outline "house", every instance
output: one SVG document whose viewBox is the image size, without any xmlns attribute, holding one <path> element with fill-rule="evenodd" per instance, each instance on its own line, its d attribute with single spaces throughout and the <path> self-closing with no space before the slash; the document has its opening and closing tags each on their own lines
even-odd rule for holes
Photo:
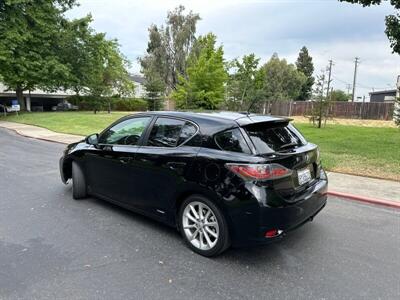
<svg viewBox="0 0 400 300">
<path fill-rule="evenodd" d="M 396 99 L 397 91 L 398 90 L 395 89 L 391 90 L 387 90 L 372 92 L 368 93 L 370 94 L 370 102 L 392 102 Z"/>
<path fill-rule="evenodd" d="M 56 92 L 48 92 L 38 89 L 30 91 L 24 91 L 24 100 L 26 107 L 27 111 L 50 111 L 52 107 L 63 101 L 69 96 L 74 94 L 71 92 L 58 91 Z M 16 92 L 12 90 L 8 90 L 6 86 L 0 82 L 0 104 L 5 106 L 9 106 L 17 99 Z"/>
<path fill-rule="evenodd" d="M 130 79 L 131 79 L 135 86 L 135 93 L 134 97 L 137 98 L 144 98 L 146 95 L 146 90 L 144 84 L 145 84 L 145 80 L 144 76 L 135 74 L 131 74 L 133 75 L 130 75 Z"/>
</svg>

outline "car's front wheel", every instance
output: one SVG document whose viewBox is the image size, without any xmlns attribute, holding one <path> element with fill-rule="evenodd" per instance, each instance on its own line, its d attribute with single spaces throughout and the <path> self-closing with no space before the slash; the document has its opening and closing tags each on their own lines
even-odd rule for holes
<svg viewBox="0 0 400 300">
<path fill-rule="evenodd" d="M 86 197 L 87 196 L 86 185 L 85 177 L 83 172 L 80 166 L 74 161 L 72 163 L 72 188 L 73 198 L 77 200 L 77 199 L 81 199 Z"/>
<path fill-rule="evenodd" d="M 193 195 L 184 201 L 181 206 L 179 216 L 179 224 L 181 233 L 188 246 L 195 252 L 208 257 L 218 255 L 227 249 L 230 245 L 228 225 L 222 213 L 216 205 L 205 197 L 198 195 Z"/>
</svg>

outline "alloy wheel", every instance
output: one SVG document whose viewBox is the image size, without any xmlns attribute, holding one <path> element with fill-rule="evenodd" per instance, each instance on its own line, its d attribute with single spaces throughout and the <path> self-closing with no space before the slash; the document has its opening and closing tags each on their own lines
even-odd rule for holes
<svg viewBox="0 0 400 300">
<path fill-rule="evenodd" d="M 219 227 L 217 219 L 214 213 L 210 207 L 204 203 L 196 201 L 189 203 L 185 208 L 182 215 L 182 226 L 186 237 L 195 248 L 202 250 L 210 250 L 217 244 L 219 236 Z"/>
</svg>

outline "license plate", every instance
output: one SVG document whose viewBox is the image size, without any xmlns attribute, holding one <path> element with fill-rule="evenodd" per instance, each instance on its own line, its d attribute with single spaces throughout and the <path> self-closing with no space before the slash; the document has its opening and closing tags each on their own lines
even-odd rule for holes
<svg viewBox="0 0 400 300">
<path fill-rule="evenodd" d="M 309 168 L 305 168 L 297 171 L 299 185 L 302 185 L 310 181 L 311 179 L 311 173 Z"/>
</svg>

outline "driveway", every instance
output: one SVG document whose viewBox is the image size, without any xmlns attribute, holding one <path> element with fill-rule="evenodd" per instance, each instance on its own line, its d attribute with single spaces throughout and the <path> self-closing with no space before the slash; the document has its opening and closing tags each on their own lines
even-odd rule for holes
<svg viewBox="0 0 400 300">
<path fill-rule="evenodd" d="M 61 184 L 58 172 L 58 160 L 64 145 L 24 138 L 4 129 L 0 129 L 0 299 L 207 299 L 311 299 L 378 299 L 400 299 L 400 214 L 395 210 L 355 203 L 331 197 L 327 206 L 315 219 L 277 243 L 268 246 L 243 249 L 233 249 L 214 259 L 204 258 L 193 253 L 185 246 L 177 232 L 139 215 L 93 198 L 80 201 L 72 200 L 71 187 Z"/>
</svg>

